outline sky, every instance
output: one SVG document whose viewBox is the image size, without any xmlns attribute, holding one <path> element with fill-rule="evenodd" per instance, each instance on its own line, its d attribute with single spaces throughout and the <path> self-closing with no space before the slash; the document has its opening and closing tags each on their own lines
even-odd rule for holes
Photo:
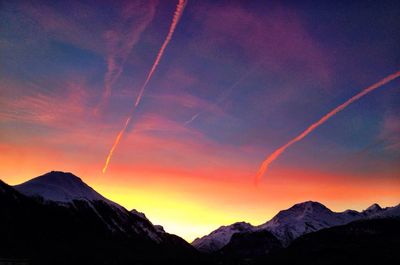
<svg viewBox="0 0 400 265">
<path fill-rule="evenodd" d="M 288 149 L 272 163 L 259 184 L 254 186 L 254 178 L 263 160 L 327 113 L 365 88 L 400 69 L 400 2 L 393 1 L 188 1 L 169 43 L 104 174 L 102 169 L 114 140 L 127 119 L 170 28 L 177 1 L 6 1 L 0 2 L 0 178 L 13 186 L 52 170 L 72 172 L 103 195 L 127 208 L 142 211 L 154 223 L 190 241 L 219 227 L 238 221 L 246 221 L 258 225 L 270 219 L 280 210 L 306 200 L 319 201 L 335 211 L 350 209 L 361 210 L 376 202 L 385 207 L 400 203 L 400 80 L 394 80 L 352 104 Z"/>
</svg>

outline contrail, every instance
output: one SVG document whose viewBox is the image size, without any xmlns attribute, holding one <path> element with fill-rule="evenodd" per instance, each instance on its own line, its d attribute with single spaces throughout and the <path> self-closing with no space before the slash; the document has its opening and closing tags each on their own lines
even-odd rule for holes
<svg viewBox="0 0 400 265">
<path fill-rule="evenodd" d="M 287 143 L 276 150 L 264 160 L 256 175 L 255 182 L 257 185 L 260 181 L 263 175 L 267 170 L 272 162 L 276 159 L 289 147 L 295 143 L 301 140 L 309 134 L 318 127 L 324 123 L 333 116 L 344 109 L 351 104 L 361 98 L 367 94 L 384 85 L 399 77 L 400 75 L 400 70 L 388 76 L 374 84 L 368 87 L 363 90 L 340 105 L 329 112 L 316 122 L 314 123 L 296 137 L 291 140 Z"/>
<path fill-rule="evenodd" d="M 258 69 L 258 65 L 252 69 L 248 71 L 243 75 L 225 91 L 219 96 L 215 103 L 217 104 L 204 108 L 206 109 L 201 110 L 194 115 L 188 120 L 184 123 L 185 126 L 189 124 L 195 120 L 202 114 L 212 109 L 226 99 L 233 90 L 241 83 L 247 78 L 256 70 Z"/>
<path fill-rule="evenodd" d="M 106 171 L 111 158 L 120 140 L 129 124 L 132 117 L 133 116 L 129 116 L 127 120 L 125 122 L 124 126 L 120 132 L 118 134 L 111 149 L 110 150 L 108 156 L 107 156 L 105 164 L 102 170 L 103 175 Z"/>
<path fill-rule="evenodd" d="M 107 169 L 112 156 L 122 137 L 124 133 L 129 125 L 134 113 L 134 111 L 141 101 L 144 92 L 160 61 L 167 46 L 171 39 L 177 25 L 181 17 L 186 4 L 186 0 L 179 0 L 178 4 L 177 4 L 169 31 L 159 51 L 155 60 L 139 93 L 132 110 L 120 132 L 118 134 L 111 149 L 110 150 L 105 162 L 105 164 L 102 170 L 103 174 L 105 173 Z"/>
<path fill-rule="evenodd" d="M 186 4 L 186 0 L 179 0 L 178 4 L 176 8 L 170 28 L 166 38 L 159 51 L 151 69 L 142 87 L 135 103 L 135 107 L 139 104 L 143 95 L 145 89 L 147 85 L 155 71 L 167 46 L 171 39 L 177 25 L 180 19 Z"/>
</svg>

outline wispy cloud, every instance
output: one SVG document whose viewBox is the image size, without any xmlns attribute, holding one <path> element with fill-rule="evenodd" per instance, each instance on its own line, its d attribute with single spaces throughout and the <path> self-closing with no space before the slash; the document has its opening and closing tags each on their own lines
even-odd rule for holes
<svg viewBox="0 0 400 265">
<path fill-rule="evenodd" d="M 120 76 L 123 72 L 125 64 L 130 54 L 133 47 L 139 40 L 142 33 L 153 19 L 155 14 L 156 4 L 154 1 L 142 1 L 140 2 L 126 2 L 120 11 L 121 15 L 118 22 L 113 25 L 113 29 L 107 30 L 104 34 L 104 39 L 106 40 L 107 54 L 106 58 L 107 66 L 107 70 L 104 77 L 104 90 L 101 102 L 97 108 L 101 108 L 107 101 L 110 97 L 113 85 L 115 84 Z"/>
<path fill-rule="evenodd" d="M 0 112 L 0 120 L 7 121 L 20 121 L 50 127 L 64 128 L 65 129 L 77 124 L 78 121 L 81 121 L 87 110 L 86 106 L 87 92 L 82 83 L 68 82 L 61 88 L 48 92 L 38 90 L 37 85 L 30 83 L 32 91 L 13 99 L 10 98 L 4 99 L 1 105 Z M 9 84 L 9 86 L 20 86 L 17 84 Z"/>
</svg>

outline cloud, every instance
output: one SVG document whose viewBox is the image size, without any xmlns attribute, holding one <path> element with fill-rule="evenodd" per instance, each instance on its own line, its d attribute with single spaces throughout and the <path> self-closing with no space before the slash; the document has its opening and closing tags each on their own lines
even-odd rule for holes
<svg viewBox="0 0 400 265">
<path fill-rule="evenodd" d="M 142 33 L 147 27 L 154 17 L 156 5 L 155 1 L 141 1 L 139 2 L 127 2 L 122 6 L 120 11 L 121 13 L 117 22 L 113 24 L 113 28 L 106 31 L 103 35 L 106 42 L 107 50 L 106 63 L 107 61 L 107 70 L 104 77 L 104 91 L 102 100 L 100 103 L 100 107 L 106 103 L 111 94 L 112 88 L 122 73 L 124 68 L 124 66 L 133 47 L 139 40 Z"/>
<path fill-rule="evenodd" d="M 82 84 L 77 84 L 72 82 L 65 85 L 64 92 L 60 94 L 59 91 L 46 92 L 33 91 L 14 99 L 4 100 L 0 109 L 0 119 L 4 121 L 7 120 L 21 121 L 31 123 L 39 124 L 51 127 L 60 127 L 67 128 L 81 120 L 82 116 L 85 112 L 85 102 L 87 95 L 85 89 L 82 88 Z"/>
</svg>

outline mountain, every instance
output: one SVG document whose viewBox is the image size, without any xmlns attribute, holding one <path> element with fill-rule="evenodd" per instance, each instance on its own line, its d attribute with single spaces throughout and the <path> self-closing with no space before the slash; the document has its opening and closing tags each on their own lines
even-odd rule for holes
<svg viewBox="0 0 400 265">
<path fill-rule="evenodd" d="M 302 235 L 321 230 L 327 228 L 346 224 L 356 220 L 376 218 L 383 218 L 396 216 L 400 216 L 400 205 L 395 207 L 381 208 L 378 204 L 374 204 L 362 212 L 351 210 L 347 210 L 343 212 L 334 212 L 319 202 L 307 201 L 305 202 L 296 204 L 288 209 L 281 211 L 269 221 L 259 226 L 252 226 L 248 223 L 244 229 L 235 229 L 238 223 L 233 224 L 228 226 L 224 226 L 203 237 L 192 242 L 192 245 L 200 251 L 208 253 L 218 251 L 228 244 L 235 233 L 267 231 L 272 233 L 281 243 L 285 248 L 294 240 Z"/>
<path fill-rule="evenodd" d="M 400 217 L 400 204 L 396 206 L 392 207 L 381 208 L 378 204 L 375 204 L 363 211 L 364 216 L 365 214 L 369 219 L 386 218 L 393 218 Z"/>
<path fill-rule="evenodd" d="M 381 206 L 379 204 L 375 203 L 373 204 L 363 211 L 364 214 L 367 215 L 371 215 L 378 214 L 383 210 Z"/>
<path fill-rule="evenodd" d="M 102 196 L 76 176 L 71 173 L 56 171 L 52 171 L 43 175 L 30 180 L 19 185 L 14 186 L 15 189 L 27 196 L 39 196 L 46 200 L 56 202 L 65 203 L 69 203 L 75 200 L 96 201 L 102 201 L 116 205 Z"/>
<path fill-rule="evenodd" d="M 250 232 L 255 228 L 251 224 L 244 222 L 238 222 L 228 226 L 222 226 L 217 229 L 208 235 L 201 238 L 196 238 L 192 243 L 193 246 L 200 251 L 206 253 L 210 253 L 219 250 L 224 246 L 228 244 L 233 234 L 237 233 Z"/>
<path fill-rule="evenodd" d="M 310 201 L 296 204 L 288 209 L 281 211 L 269 221 L 257 227 L 257 230 L 265 230 L 269 231 L 277 237 L 282 243 L 285 246 L 289 245 L 293 240 L 304 234 L 317 231 L 325 228 L 345 224 L 364 217 L 364 214 L 354 211 L 347 211 L 339 213 L 333 212 L 321 203 Z"/>
<path fill-rule="evenodd" d="M 103 197 L 77 177 L 70 173 L 58 172 L 53 171 L 14 187 L 0 181 L 0 259 L 20 259 L 27 260 L 29 264 L 166 264 L 170 263 L 179 264 L 196 264 L 201 259 L 194 248 L 180 237 L 166 233 L 158 227 L 153 226 L 151 222 L 143 215 L 130 212 L 121 206 Z"/>
<path fill-rule="evenodd" d="M 50 202 L 55 203 L 61 206 L 67 207 L 84 214 L 89 214 L 97 219 L 96 222 L 102 223 L 109 232 L 125 236 L 128 235 L 138 234 L 158 243 L 162 241 L 162 237 L 147 218 L 143 215 L 133 214 L 121 206 L 105 198 L 85 183 L 78 177 L 70 173 L 53 171 L 30 180 L 19 185 L 13 186 L 16 190 L 29 197 L 34 197 L 42 199 L 46 202 Z"/>
</svg>

